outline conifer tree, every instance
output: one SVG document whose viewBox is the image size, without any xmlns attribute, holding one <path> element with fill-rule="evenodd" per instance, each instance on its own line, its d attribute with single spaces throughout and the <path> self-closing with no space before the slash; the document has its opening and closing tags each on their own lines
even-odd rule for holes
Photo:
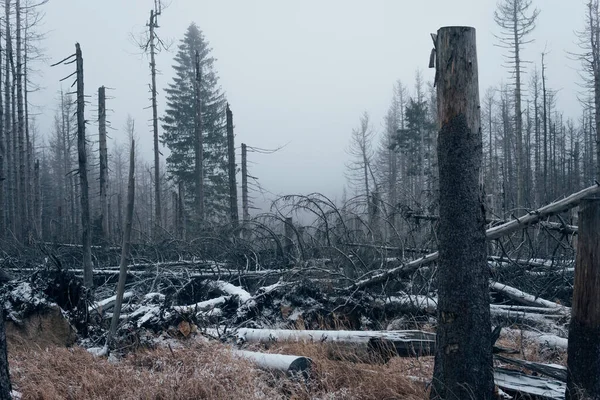
<svg viewBox="0 0 600 400">
<path fill-rule="evenodd" d="M 167 171 L 174 181 L 183 183 L 186 195 L 186 204 L 192 206 L 195 181 L 194 175 L 195 169 L 195 92 L 194 87 L 196 76 L 195 70 L 196 52 L 199 56 L 201 75 L 201 86 L 200 91 L 202 116 L 204 201 L 204 212 L 207 222 L 223 222 L 227 218 L 228 202 L 227 163 L 227 144 L 225 128 L 225 112 L 226 100 L 218 83 L 218 76 L 214 68 L 215 59 L 211 55 L 209 44 L 196 24 L 191 23 L 179 45 L 174 67 L 175 77 L 166 90 L 167 98 L 166 114 L 163 118 L 163 128 L 162 141 L 170 149 L 170 154 L 167 158 Z M 193 213 L 190 220 L 194 220 Z"/>
</svg>

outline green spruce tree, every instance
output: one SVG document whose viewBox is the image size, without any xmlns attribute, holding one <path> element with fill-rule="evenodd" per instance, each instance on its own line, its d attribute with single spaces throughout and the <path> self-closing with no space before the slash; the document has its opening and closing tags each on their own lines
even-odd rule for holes
<svg viewBox="0 0 600 400">
<path fill-rule="evenodd" d="M 186 206 L 191 209 L 194 201 L 195 169 L 195 92 L 194 88 L 195 74 L 195 54 L 199 53 L 201 74 L 201 95 L 203 154 L 204 212 L 205 222 L 219 223 L 227 220 L 228 201 L 227 164 L 227 146 L 225 126 L 225 112 L 226 100 L 218 83 L 218 76 L 214 68 L 214 59 L 211 55 L 211 49 L 202 32 L 194 22 L 189 27 L 179 45 L 174 67 L 175 77 L 166 90 L 167 100 L 166 113 L 162 119 L 163 127 L 162 142 L 170 149 L 170 154 L 167 158 L 167 171 L 171 179 L 184 185 Z M 199 218 L 191 211 L 190 222 L 199 222 Z"/>
</svg>

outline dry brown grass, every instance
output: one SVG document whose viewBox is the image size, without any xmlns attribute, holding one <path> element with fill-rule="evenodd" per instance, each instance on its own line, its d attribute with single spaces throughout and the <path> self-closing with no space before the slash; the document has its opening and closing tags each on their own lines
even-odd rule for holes
<svg viewBox="0 0 600 400">
<path fill-rule="evenodd" d="M 83 349 L 75 347 L 71 349 L 52 347 L 45 350 L 18 348 L 10 352 L 9 357 L 13 382 L 17 390 L 21 392 L 24 400 L 85 399 L 119 400 L 140 399 L 300 399 L 395 399 L 422 400 L 427 398 L 423 383 L 417 382 L 407 377 L 430 378 L 433 364 L 431 357 L 419 360 L 394 358 L 388 364 L 374 365 L 330 360 L 327 348 L 317 344 L 292 344 L 270 349 L 270 351 L 308 356 L 314 360 L 313 371 L 309 380 L 293 379 L 258 370 L 246 361 L 233 357 L 224 346 L 214 343 L 190 343 L 181 348 L 138 351 L 115 363 L 93 356 Z"/>
<path fill-rule="evenodd" d="M 219 345 L 197 345 L 181 349 L 160 349 L 138 352 L 117 363 L 112 363 L 104 358 L 97 358 L 80 348 L 52 348 L 42 351 L 37 350 L 19 351 L 9 355 L 12 379 L 17 390 L 21 392 L 23 400 L 90 399 L 114 400 L 147 399 L 161 400 L 196 399 L 275 399 L 282 398 L 280 390 L 268 386 L 262 372 L 255 369 L 243 360 L 235 359 Z"/>
<path fill-rule="evenodd" d="M 164 348 L 138 351 L 117 362 L 110 362 L 104 358 L 95 357 L 79 347 L 70 349 L 54 347 L 43 350 L 38 346 L 13 346 L 8 350 L 13 383 L 25 400 L 84 399 L 96 400 L 165 399 L 293 399 L 297 400 L 394 399 L 423 400 L 429 398 L 424 383 L 431 379 L 433 370 L 433 357 L 409 358 L 394 357 L 387 363 L 361 363 L 349 359 L 347 350 L 337 352 L 330 345 L 298 343 L 278 344 L 259 351 L 307 356 L 314 360 L 310 380 L 294 379 L 258 370 L 248 362 L 232 356 L 226 347 L 214 342 L 209 343 L 188 339 L 181 348 Z M 521 349 L 522 353 L 519 357 L 534 361 L 563 364 L 567 361 L 563 352 L 550 351 L 515 335 L 503 335 L 499 342 L 502 346 Z"/>
<path fill-rule="evenodd" d="M 359 363 L 344 359 L 346 352 L 342 352 L 338 355 L 332 354 L 331 347 L 320 344 L 297 343 L 277 344 L 268 351 L 274 353 L 291 354 L 309 357 L 313 360 L 313 365 L 310 383 L 305 391 L 298 390 L 298 384 L 293 392 L 296 399 L 363 399 L 367 400 L 392 399 L 422 400 L 428 398 L 425 386 L 420 380 L 430 380 L 433 372 L 433 357 L 424 357 L 420 359 L 394 357 L 387 364 Z"/>
</svg>

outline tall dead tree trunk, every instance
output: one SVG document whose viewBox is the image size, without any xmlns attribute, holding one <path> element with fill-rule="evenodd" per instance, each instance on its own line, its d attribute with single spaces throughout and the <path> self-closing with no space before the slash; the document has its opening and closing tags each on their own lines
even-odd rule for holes
<svg viewBox="0 0 600 400">
<path fill-rule="evenodd" d="M 106 116 L 105 87 L 103 86 L 98 89 L 99 143 L 99 174 L 100 194 L 101 216 L 101 222 L 103 237 L 105 241 L 109 239 L 108 218 L 108 199 L 107 195 L 108 187 L 108 158 L 107 147 Z"/>
<path fill-rule="evenodd" d="M 228 103 L 226 109 L 226 123 L 227 131 L 228 153 L 228 164 L 229 186 L 229 194 L 230 214 L 231 222 L 235 228 L 239 223 L 238 208 L 237 193 L 236 170 L 234 136 L 233 125 L 233 116 Z"/>
<path fill-rule="evenodd" d="M 158 27 L 157 18 L 160 13 L 160 10 L 151 10 L 150 15 L 150 19 L 148 24 L 150 37 L 149 40 L 151 76 L 151 96 L 153 119 L 154 160 L 154 184 L 155 220 L 154 235 L 157 236 L 160 230 L 161 216 L 161 204 L 160 181 L 160 158 L 158 128 L 157 94 L 156 79 L 156 65 L 155 58 L 156 46 L 155 42 L 156 38 L 155 29 Z"/>
<path fill-rule="evenodd" d="M 135 166 L 135 142 L 132 138 L 131 144 L 129 173 L 128 184 L 128 193 L 125 225 L 122 246 L 120 264 L 119 278 L 117 288 L 116 298 L 109 334 L 106 341 L 107 346 L 111 346 L 118 326 L 120 314 L 127 277 L 127 269 L 130 257 L 131 238 L 135 193 L 135 176 L 134 172 Z"/>
<path fill-rule="evenodd" d="M 15 235 L 18 226 L 17 219 L 17 203 L 18 199 L 17 176 L 17 170 L 18 158 L 15 150 L 16 146 L 15 137 L 15 133 L 12 122 L 12 101 L 11 94 L 12 90 L 11 77 L 12 45 L 11 39 L 10 18 L 11 3 L 10 0 L 6 0 L 5 3 L 5 80 L 4 96 L 5 100 L 4 131 L 7 139 L 7 146 L 6 150 L 8 155 L 7 175 L 8 183 L 8 215 L 9 227 Z"/>
<path fill-rule="evenodd" d="M 250 219 L 249 212 L 248 186 L 248 181 L 247 158 L 247 147 L 245 143 L 241 143 L 242 153 L 241 155 L 242 159 L 242 165 L 241 169 L 242 177 L 242 215 L 243 221 L 247 221 Z"/>
<path fill-rule="evenodd" d="M 541 65 L 542 71 L 542 91 L 543 113 L 543 177 L 544 197 L 543 201 L 547 202 L 549 198 L 548 187 L 548 121 L 548 117 L 547 110 L 548 106 L 547 97 L 546 85 L 545 72 L 545 64 L 544 60 L 545 56 L 545 53 L 542 53 Z"/>
<path fill-rule="evenodd" d="M 87 171 L 87 163 L 84 108 L 85 106 L 84 87 L 83 60 L 80 46 L 78 42 L 76 45 L 76 61 L 77 91 L 77 130 L 78 160 L 81 191 L 81 211 L 82 233 L 83 260 L 84 280 L 84 284 L 89 290 L 93 289 L 93 273 L 91 255 L 91 227 L 90 220 L 89 189 Z"/>
<path fill-rule="evenodd" d="M 29 231 L 29 217 L 27 214 L 28 208 L 27 204 L 30 198 L 29 189 L 28 162 L 27 158 L 28 150 L 28 144 L 25 137 L 25 125 L 23 103 L 23 86 L 22 63 L 22 52 L 21 17 L 20 0 L 16 0 L 15 6 L 16 20 L 15 33 L 16 31 L 16 86 L 17 96 L 16 100 L 17 108 L 17 127 L 19 147 L 19 174 L 21 197 L 19 201 L 19 211 L 21 226 L 21 238 L 24 242 L 28 241 Z"/>
<path fill-rule="evenodd" d="M 203 165 L 204 161 L 203 150 L 202 119 L 201 78 L 201 70 L 199 53 L 196 50 L 195 57 L 195 75 L 194 86 L 195 94 L 194 98 L 195 102 L 194 106 L 195 110 L 194 118 L 195 136 L 195 202 L 197 218 L 200 223 L 204 218 L 204 172 Z"/>
<path fill-rule="evenodd" d="M 434 374 L 430 399 L 492 399 L 494 390 L 489 295 L 489 269 L 487 265 L 484 209 L 478 182 L 482 158 L 482 142 L 479 107 L 478 76 L 475 29 L 470 27 L 445 27 L 438 30 L 436 43 L 436 77 L 439 121 L 441 125 L 438 141 L 438 153 L 440 188 L 440 204 L 438 288 L 438 322 Z"/>
<path fill-rule="evenodd" d="M 7 210 L 5 202 L 5 198 L 7 183 L 7 177 L 5 172 L 6 158 L 6 148 L 5 146 L 6 142 L 4 126 L 4 115 L 3 98 L 0 94 L 0 239 L 5 238 Z M 4 49 L 2 49 L 2 45 L 0 42 L 0 87 L 2 80 L 2 54 L 4 53 Z"/>
<path fill-rule="evenodd" d="M 594 98 L 594 109 L 596 137 L 596 179 L 600 182 L 600 19 L 598 13 L 598 2 L 589 1 L 588 6 L 589 12 L 588 16 L 590 39 L 590 59 L 593 78 Z"/>
<path fill-rule="evenodd" d="M 36 238 L 39 240 L 42 236 L 43 229 L 42 228 L 42 209 L 41 196 L 40 173 L 40 164 L 39 160 L 36 160 L 34 165 L 33 178 L 33 209 L 32 216 L 33 224 L 35 228 Z"/>
<path fill-rule="evenodd" d="M 600 295 L 600 232 L 598 228 L 600 224 L 600 197 L 596 196 L 582 200 L 580 204 L 578 219 L 578 238 L 572 310 L 568 344 L 567 400 L 600 399 L 600 303 L 597 299 Z"/>
</svg>

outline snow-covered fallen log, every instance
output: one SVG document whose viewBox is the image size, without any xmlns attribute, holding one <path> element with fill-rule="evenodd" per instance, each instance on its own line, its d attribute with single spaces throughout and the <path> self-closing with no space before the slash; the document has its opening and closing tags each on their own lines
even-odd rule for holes
<svg viewBox="0 0 600 400">
<path fill-rule="evenodd" d="M 511 394 L 516 393 L 532 396 L 537 399 L 544 399 L 561 400 L 565 398 L 566 383 L 555 380 L 546 379 L 539 377 L 529 376 L 517 371 L 503 368 L 495 368 L 494 373 L 494 378 L 496 385 L 506 392 Z"/>
<path fill-rule="evenodd" d="M 561 349 L 566 351 L 568 347 L 568 339 L 556 335 L 545 333 L 536 332 L 528 330 L 520 330 L 507 328 L 503 330 L 505 334 L 509 335 L 513 337 L 517 337 L 521 336 L 525 339 L 536 343 L 541 346 L 552 348 L 556 348 Z"/>
<path fill-rule="evenodd" d="M 259 343 L 280 342 L 307 342 L 348 344 L 360 346 L 377 353 L 393 352 L 399 355 L 418 355 L 433 354 L 435 347 L 435 334 L 417 330 L 395 331 L 351 331 L 337 330 L 333 331 L 321 330 L 296 330 L 274 329 L 259 329 L 241 328 L 235 333 L 240 342 L 255 342 Z"/>
<path fill-rule="evenodd" d="M 114 307 L 116 300 L 116 295 L 110 297 L 100 301 L 96 302 L 88 307 L 88 313 L 99 312 L 97 313 L 102 313 Z M 123 296 L 123 300 L 129 299 L 129 298 L 133 297 L 134 293 L 132 292 L 125 292 Z"/>
<path fill-rule="evenodd" d="M 546 300 L 532 295 L 510 286 L 497 282 L 491 282 L 490 287 L 494 290 L 502 293 L 511 299 L 522 304 L 530 306 L 546 307 L 547 308 L 556 309 L 557 312 L 570 313 L 570 308 L 551 301 Z"/>
<path fill-rule="evenodd" d="M 312 365 L 312 360 L 307 357 L 291 355 L 275 354 L 255 352 L 243 350 L 233 350 L 233 354 L 249 360 L 255 363 L 260 368 L 275 371 L 280 371 L 292 375 L 301 374 L 307 377 Z"/>
<path fill-rule="evenodd" d="M 177 312 L 183 313 L 196 312 L 204 312 L 213 309 L 217 306 L 223 304 L 228 300 L 229 300 L 231 296 L 221 296 L 216 298 L 196 303 L 191 305 L 173 306 L 173 310 Z"/>
<path fill-rule="evenodd" d="M 232 296 L 238 296 L 240 303 L 244 303 L 252 299 L 252 297 L 249 292 L 240 287 L 224 281 L 215 281 L 210 284 L 219 290 Z"/>
</svg>

